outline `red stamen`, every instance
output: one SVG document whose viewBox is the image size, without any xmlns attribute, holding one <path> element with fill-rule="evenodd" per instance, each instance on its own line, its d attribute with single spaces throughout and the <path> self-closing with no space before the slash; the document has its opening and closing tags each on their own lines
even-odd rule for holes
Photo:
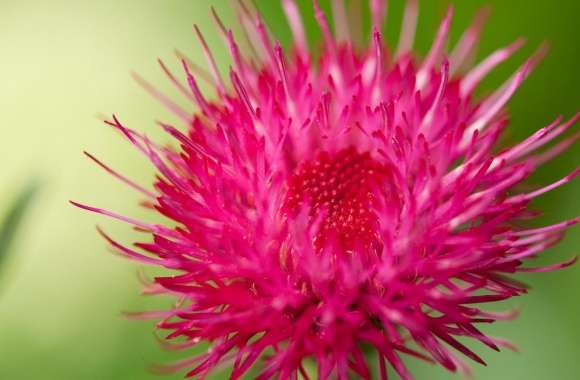
<svg viewBox="0 0 580 380">
<path fill-rule="evenodd" d="M 316 237 L 316 245 L 322 249 L 330 237 L 336 239 L 341 247 L 347 250 L 359 247 L 366 247 L 370 244 L 376 242 L 376 234 L 378 221 L 372 209 L 373 189 L 385 181 L 387 174 L 386 168 L 371 157 L 369 153 L 359 153 L 353 148 L 349 148 L 332 155 L 326 152 L 319 154 L 315 160 L 302 164 L 288 182 L 288 189 L 284 206 L 284 211 L 290 215 L 294 215 L 305 206 L 310 206 L 309 216 L 313 222 L 321 212 L 325 214 Z"/>
</svg>

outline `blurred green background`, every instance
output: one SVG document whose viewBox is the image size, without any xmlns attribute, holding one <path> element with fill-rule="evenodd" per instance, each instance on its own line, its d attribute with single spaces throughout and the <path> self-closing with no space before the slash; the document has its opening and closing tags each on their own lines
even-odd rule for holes
<svg viewBox="0 0 580 380">
<path fill-rule="evenodd" d="M 120 316 L 122 310 L 151 310 L 170 301 L 140 297 L 135 265 L 110 255 L 92 227 L 96 222 L 121 240 L 130 241 L 132 235 L 128 227 L 72 208 L 66 200 L 75 199 L 137 217 L 148 217 L 137 205 L 137 195 L 81 156 L 84 148 L 142 183 L 149 183 L 153 175 L 147 163 L 115 133 L 103 126 L 96 115 L 115 113 L 128 125 L 166 141 L 152 121 L 159 119 L 172 121 L 172 117 L 133 82 L 128 72 L 133 69 L 172 95 L 171 88 L 158 69 L 155 60 L 159 56 L 178 68 L 172 50 L 177 47 L 203 63 L 190 26 L 198 22 L 224 69 L 228 64 L 226 53 L 209 20 L 208 9 L 212 4 L 230 24 L 234 17 L 227 0 L 109 0 L 89 1 L 67 0 L 0 0 L 0 110 L 2 117 L 0 140 L 0 221 L 8 211 L 10 202 L 34 178 L 41 181 L 41 188 L 0 271 L 0 379 L 158 379 L 146 369 L 150 364 L 171 361 L 177 355 L 161 351 L 152 334 L 152 323 L 128 321 Z M 488 90 L 499 84 L 544 38 L 552 42 L 551 54 L 523 86 L 509 106 L 513 118 L 507 141 L 515 141 L 546 125 L 557 115 L 572 116 L 580 107 L 580 78 L 577 67 L 580 57 L 578 17 L 580 6 L 577 0 L 513 0 L 457 1 L 451 41 L 455 41 L 481 5 L 491 4 L 493 12 L 481 44 L 480 57 L 520 36 L 529 36 L 528 44 L 515 58 L 494 72 L 483 86 Z M 534 286 L 531 295 L 502 306 L 521 305 L 524 314 L 516 321 L 486 328 L 488 332 L 511 339 L 520 345 L 522 353 L 495 353 L 479 346 L 475 349 L 489 361 L 489 367 L 475 367 L 476 379 L 574 380 L 580 377 L 580 264 L 566 271 L 523 277 Z M 580 215 L 580 184 L 579 180 L 542 197 L 536 204 L 546 212 L 541 221 L 547 223 Z M 426 53 L 448 0 L 423 1 L 417 41 L 418 52 Z M 579 146 L 549 164 L 531 180 L 538 183 L 556 180 L 580 164 Z M 287 45 L 291 39 L 277 0 L 256 0 L 276 36 Z M 578 228 L 571 230 L 563 244 L 547 252 L 542 262 L 554 262 L 579 253 L 580 234 Z M 388 41 L 395 42 L 402 11 L 402 0 L 392 0 L 386 34 Z M 417 366 L 416 379 L 448 379 L 454 376 L 429 366 Z M 311 39 L 318 38 L 308 0 L 300 0 Z M 165 378 L 182 378 L 179 373 Z"/>
</svg>

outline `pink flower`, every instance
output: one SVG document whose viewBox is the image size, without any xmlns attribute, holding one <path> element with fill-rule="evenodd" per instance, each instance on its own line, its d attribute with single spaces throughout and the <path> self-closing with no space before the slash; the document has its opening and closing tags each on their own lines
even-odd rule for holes
<svg viewBox="0 0 580 380">
<path fill-rule="evenodd" d="M 209 63 L 209 74 L 183 58 L 185 85 L 161 63 L 170 80 L 199 111 L 186 112 L 139 77 L 144 87 L 184 120 L 181 127 L 160 123 L 178 146 L 165 148 L 123 125 L 115 116 L 108 121 L 154 164 L 159 174 L 153 191 L 146 190 L 93 158 L 108 171 L 143 194 L 147 206 L 171 220 L 167 225 L 145 223 L 112 212 L 74 203 L 79 207 L 128 222 L 151 237 L 132 249 L 103 235 L 119 253 L 136 261 L 169 269 L 170 275 L 157 277 L 146 288 L 147 293 L 173 295 L 178 301 L 173 309 L 143 313 L 139 316 L 154 318 L 176 348 L 189 349 L 203 341 L 211 348 L 172 367 L 190 369 L 188 375 L 202 378 L 222 364 L 231 368 L 231 379 L 241 378 L 253 366 L 260 372 L 256 379 L 308 377 L 304 362 L 314 359 L 318 379 L 372 378 L 366 349 L 377 351 L 379 377 L 386 380 L 386 366 L 390 364 L 403 380 L 412 378 L 401 358 L 406 355 L 437 363 L 452 371 L 470 371 L 463 357 L 484 364 L 483 360 L 457 339 L 464 336 L 497 350 L 511 344 L 481 332 L 479 325 L 514 318 L 515 312 L 493 313 L 480 304 L 499 301 L 526 293 L 526 287 L 510 276 L 517 272 L 542 272 L 570 266 L 575 260 L 544 267 L 530 267 L 525 263 L 560 240 L 566 228 L 579 222 L 579 218 L 539 228 L 524 227 L 535 214 L 528 208 L 531 200 L 570 181 L 579 170 L 545 187 L 523 193 L 515 188 L 543 163 L 559 154 L 579 138 L 577 133 L 552 144 L 578 120 L 579 114 L 565 123 L 559 118 L 518 144 L 497 152 L 497 142 L 508 122 L 504 107 L 544 53 L 543 47 L 497 90 L 482 99 L 474 99 L 473 92 L 483 77 L 520 47 L 520 40 L 495 52 L 472 68 L 470 64 L 485 16 L 482 11 L 449 56 L 445 49 L 452 16 L 451 8 L 442 22 L 429 54 L 421 60 L 412 52 L 418 9 L 416 0 L 407 1 L 400 41 L 393 55 L 379 34 L 386 11 L 386 1 L 371 0 L 373 29 L 370 45 L 364 49 L 352 44 L 342 0 L 332 0 L 336 29 L 332 34 L 325 15 L 314 0 L 314 12 L 324 38 L 318 62 L 311 57 L 294 0 L 282 0 L 295 39 L 291 54 L 272 41 L 259 15 L 242 5 L 241 20 L 255 56 L 243 57 L 234 37 L 213 13 L 234 62 L 228 80 L 223 79 L 199 30 L 195 29 Z M 218 96 L 209 102 L 198 89 L 198 78 L 213 84 Z"/>
</svg>

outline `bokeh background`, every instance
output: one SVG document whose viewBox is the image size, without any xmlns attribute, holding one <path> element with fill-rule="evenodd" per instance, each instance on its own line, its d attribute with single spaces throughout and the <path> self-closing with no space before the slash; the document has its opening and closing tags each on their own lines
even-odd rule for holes
<svg viewBox="0 0 580 380">
<path fill-rule="evenodd" d="M 137 196 L 84 158 L 81 151 L 86 149 L 143 184 L 152 179 L 151 168 L 125 141 L 99 121 L 99 114 L 117 113 L 126 124 L 168 142 L 153 123 L 157 119 L 173 121 L 171 116 L 130 79 L 129 70 L 135 70 L 172 95 L 171 89 L 158 68 L 155 58 L 162 57 L 174 68 L 179 67 L 173 51 L 176 47 L 203 63 L 191 29 L 194 22 L 200 25 L 224 70 L 228 64 L 227 55 L 208 18 L 208 7 L 213 4 L 224 19 L 231 23 L 235 19 L 228 0 L 50 0 L 0 0 L 0 221 L 8 211 L 11 201 L 34 180 L 40 187 L 11 248 L 0 263 L 0 379 L 157 379 L 146 368 L 153 363 L 172 361 L 177 356 L 162 351 L 152 335 L 152 323 L 129 321 L 121 317 L 121 310 L 151 310 L 170 302 L 140 296 L 136 265 L 110 255 L 92 227 L 98 223 L 120 240 L 130 241 L 132 234 L 128 227 L 73 208 L 66 201 L 74 199 L 138 217 L 150 217 L 137 206 Z M 560 114 L 569 117 L 580 109 L 580 52 L 578 18 L 580 3 L 576 0 L 481 0 L 457 1 L 451 40 L 455 42 L 478 8 L 489 3 L 493 11 L 481 44 L 480 57 L 520 36 L 528 36 L 528 44 L 516 57 L 496 70 L 483 85 L 483 92 L 500 84 L 545 38 L 553 44 L 550 54 L 509 105 L 513 121 L 506 141 L 519 139 L 546 125 Z M 561 272 L 524 277 L 534 287 L 530 295 L 501 306 L 522 306 L 523 314 L 517 321 L 489 327 L 487 331 L 517 341 L 523 353 L 495 353 L 479 346 L 475 349 L 489 361 L 489 367 L 475 367 L 476 379 L 574 380 L 580 377 L 580 264 Z M 541 197 L 535 204 L 546 211 L 542 221 L 547 223 L 580 215 L 580 180 Z M 449 0 L 423 1 L 417 39 L 418 51 L 425 54 Z M 578 146 L 534 175 L 531 182 L 555 181 L 580 164 Z M 256 0 L 273 32 L 287 46 L 291 38 L 277 0 Z M 543 262 L 557 261 L 579 253 L 580 229 L 574 228 L 562 244 L 546 253 Z M 402 0 L 392 0 L 386 34 L 388 40 L 395 42 L 402 12 Z M 420 365 L 416 367 L 417 379 L 446 379 L 454 377 L 436 368 Z M 308 0 L 300 0 L 312 41 L 319 37 Z M 182 374 L 172 374 L 167 379 L 180 379 Z M 328 1 L 321 2 L 328 11 Z"/>
</svg>

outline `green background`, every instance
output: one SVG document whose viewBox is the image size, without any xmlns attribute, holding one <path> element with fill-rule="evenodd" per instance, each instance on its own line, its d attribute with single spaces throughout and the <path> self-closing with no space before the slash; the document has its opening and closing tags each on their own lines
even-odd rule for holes
<svg viewBox="0 0 580 380">
<path fill-rule="evenodd" d="M 81 155 L 84 148 L 144 184 L 152 181 L 151 168 L 127 143 L 100 122 L 98 115 L 116 113 L 130 126 L 167 141 L 152 121 L 173 119 L 132 81 L 128 71 L 135 70 L 172 95 L 170 87 L 156 66 L 155 58 L 162 57 L 178 68 L 172 49 L 176 47 L 203 62 L 191 28 L 197 22 L 216 52 L 222 68 L 228 67 L 227 55 L 208 18 L 208 7 L 213 4 L 228 22 L 234 19 L 227 0 L 111 0 L 89 1 L 61 0 L 0 0 L 0 163 L 0 219 L 10 203 L 33 177 L 41 181 L 41 189 L 11 251 L 0 272 L 0 379 L 138 379 L 159 378 L 146 370 L 150 364 L 170 361 L 180 355 L 162 352 L 152 335 L 152 323 L 128 321 L 119 316 L 122 310 L 145 310 L 168 306 L 169 301 L 140 297 L 135 265 L 110 255 L 92 227 L 98 223 L 122 241 L 130 241 L 132 235 L 127 226 L 77 210 L 66 203 L 71 198 L 137 217 L 148 217 L 137 205 L 137 195 L 94 166 Z M 509 107 L 513 118 L 507 141 L 516 141 L 547 124 L 557 115 L 572 116 L 580 107 L 578 20 L 580 6 L 577 0 L 492 0 L 484 1 L 457 1 L 451 41 L 455 41 L 481 5 L 492 4 L 493 13 L 482 40 L 480 56 L 523 36 L 529 37 L 528 44 L 515 58 L 494 72 L 483 86 L 488 90 L 501 83 L 544 38 L 553 43 L 550 55 L 522 87 Z M 580 308 L 578 304 L 580 285 L 580 264 L 566 271 L 523 277 L 534 286 L 530 295 L 503 306 L 521 305 L 524 314 L 516 321 L 489 327 L 485 331 L 517 341 L 523 353 L 495 353 L 479 346 L 475 349 L 489 361 L 489 368 L 474 366 L 476 379 L 553 379 L 574 380 L 580 377 Z M 580 180 L 542 197 L 536 204 L 546 212 L 541 221 L 547 223 L 579 215 Z M 448 1 L 423 1 L 416 48 L 425 54 Z M 555 181 L 580 164 L 577 146 L 531 178 L 536 183 Z M 291 39 L 277 0 L 257 0 L 275 35 L 287 45 Z M 560 260 L 579 253 L 580 233 L 575 227 L 560 246 L 545 253 L 544 263 Z M 402 10 L 402 0 L 394 0 L 391 5 L 386 37 L 394 43 Z M 417 379 L 446 379 L 454 377 L 437 368 L 418 366 L 415 370 Z M 319 38 L 307 0 L 301 1 L 311 39 Z M 181 374 L 166 377 L 179 379 Z"/>
</svg>

